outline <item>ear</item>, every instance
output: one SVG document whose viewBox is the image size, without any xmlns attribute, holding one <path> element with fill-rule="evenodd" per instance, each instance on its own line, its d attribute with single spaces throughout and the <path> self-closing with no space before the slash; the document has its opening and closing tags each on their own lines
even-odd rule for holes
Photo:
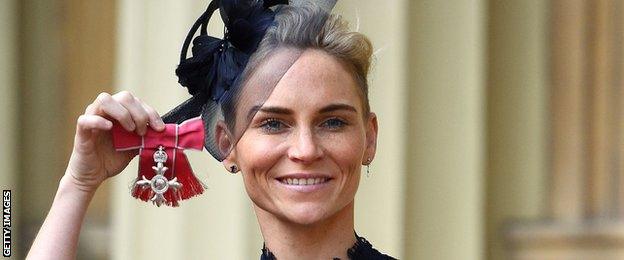
<svg viewBox="0 0 624 260">
<path fill-rule="evenodd" d="M 220 120 L 217 123 L 216 128 L 215 135 L 218 148 L 221 155 L 225 155 L 225 157 L 222 161 L 223 165 L 228 172 L 230 172 L 230 167 L 233 165 L 237 165 L 236 160 L 236 153 L 234 147 L 234 143 L 232 135 L 224 121 Z"/>
<path fill-rule="evenodd" d="M 376 113 L 370 112 L 366 122 L 365 121 L 366 127 L 366 149 L 364 155 L 362 159 L 363 164 L 365 164 L 370 157 L 370 161 L 368 163 L 373 160 L 376 153 L 377 140 L 378 134 L 378 123 Z"/>
</svg>

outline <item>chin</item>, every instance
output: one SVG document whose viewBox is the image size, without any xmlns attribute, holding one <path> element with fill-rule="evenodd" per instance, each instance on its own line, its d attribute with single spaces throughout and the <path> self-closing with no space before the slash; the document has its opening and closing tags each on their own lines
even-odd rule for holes
<svg viewBox="0 0 624 260">
<path fill-rule="evenodd" d="M 313 225 L 323 221 L 330 217 L 326 208 L 319 205 L 312 205 L 315 203 L 298 203 L 300 204 L 290 206 L 282 212 L 282 213 L 286 220 L 294 224 L 303 225 Z"/>
</svg>

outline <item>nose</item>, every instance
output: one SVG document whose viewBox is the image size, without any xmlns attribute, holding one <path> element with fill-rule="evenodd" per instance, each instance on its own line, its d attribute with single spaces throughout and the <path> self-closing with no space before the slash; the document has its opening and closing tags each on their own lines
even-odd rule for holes
<svg viewBox="0 0 624 260">
<path fill-rule="evenodd" d="M 323 156 L 323 152 L 322 148 L 319 144 L 319 141 L 312 131 L 307 129 L 303 129 L 296 132 L 291 138 L 291 144 L 288 150 L 288 156 L 291 160 L 303 163 L 307 163 L 315 161 Z"/>
</svg>

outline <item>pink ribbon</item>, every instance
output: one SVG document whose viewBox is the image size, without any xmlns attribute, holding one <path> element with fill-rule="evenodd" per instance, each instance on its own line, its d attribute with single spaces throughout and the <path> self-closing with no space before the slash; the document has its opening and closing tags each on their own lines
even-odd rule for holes
<svg viewBox="0 0 624 260">
<path fill-rule="evenodd" d="M 177 207 L 179 201 L 204 193 L 204 185 L 197 179 L 192 170 L 186 156 L 182 151 L 186 149 L 203 150 L 204 130 L 202 121 L 200 117 L 196 117 L 183 122 L 180 124 L 166 124 L 164 131 L 158 132 L 148 127 L 146 134 L 143 137 L 133 132 L 126 131 L 121 125 L 116 122 L 112 127 L 113 145 L 117 151 L 122 151 L 139 149 L 139 168 L 137 181 L 143 179 L 142 176 L 148 179 L 152 179 L 156 174 L 152 168 L 155 164 L 153 156 L 161 145 L 167 154 L 167 160 L 164 165 L 169 169 L 163 174 L 167 179 L 172 180 L 175 176 L 181 185 L 180 189 L 168 189 L 163 195 L 166 201 L 165 205 Z M 134 185 L 132 192 L 133 197 L 146 201 L 150 200 L 154 195 L 154 191 L 149 187 Z"/>
</svg>

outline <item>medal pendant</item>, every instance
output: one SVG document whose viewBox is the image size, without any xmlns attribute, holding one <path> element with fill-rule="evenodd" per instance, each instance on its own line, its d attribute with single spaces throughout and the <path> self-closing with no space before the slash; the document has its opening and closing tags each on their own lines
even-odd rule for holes
<svg viewBox="0 0 624 260">
<path fill-rule="evenodd" d="M 153 158 L 156 165 L 152 167 L 156 174 L 155 176 L 148 180 L 143 174 L 142 176 L 142 180 L 138 180 L 134 185 L 143 188 L 150 187 L 154 193 L 154 196 L 150 199 L 155 205 L 159 207 L 168 201 L 164 198 L 164 193 L 168 191 L 170 188 L 175 190 L 179 189 L 182 185 L 177 181 L 177 177 L 175 177 L 171 180 L 168 180 L 164 175 L 168 168 L 164 165 L 168 157 L 165 151 L 163 146 L 159 146 L 158 150 L 154 153 Z"/>
</svg>

